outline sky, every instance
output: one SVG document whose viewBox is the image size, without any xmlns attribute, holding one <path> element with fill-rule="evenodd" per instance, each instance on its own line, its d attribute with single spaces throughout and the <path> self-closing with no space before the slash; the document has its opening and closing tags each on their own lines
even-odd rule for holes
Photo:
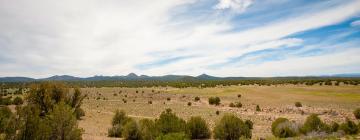
<svg viewBox="0 0 360 140">
<path fill-rule="evenodd" d="M 11 76 L 24 76 L 36 78 L 41 78 L 56 75 L 70 75 L 82 77 L 87 77 L 97 75 L 125 75 L 132 72 L 141 75 L 166 75 L 171 74 L 196 76 L 204 73 L 216 76 L 294 76 L 323 75 L 343 73 L 360 73 L 360 0 L 104 0 L 0 0 L 0 77 Z"/>
</svg>

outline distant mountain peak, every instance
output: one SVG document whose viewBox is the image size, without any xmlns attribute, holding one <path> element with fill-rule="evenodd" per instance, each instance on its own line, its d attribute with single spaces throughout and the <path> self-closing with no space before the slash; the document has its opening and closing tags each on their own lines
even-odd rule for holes
<svg viewBox="0 0 360 140">
<path fill-rule="evenodd" d="M 129 77 L 137 77 L 139 76 L 134 73 L 130 73 L 126 76 Z"/>
<path fill-rule="evenodd" d="M 211 77 L 211 76 L 204 73 L 203 74 L 196 76 L 199 77 Z"/>
<path fill-rule="evenodd" d="M 205 74 L 202 74 L 196 77 L 197 78 L 203 80 L 211 80 L 218 79 L 218 77 L 211 76 L 204 73 Z"/>
</svg>

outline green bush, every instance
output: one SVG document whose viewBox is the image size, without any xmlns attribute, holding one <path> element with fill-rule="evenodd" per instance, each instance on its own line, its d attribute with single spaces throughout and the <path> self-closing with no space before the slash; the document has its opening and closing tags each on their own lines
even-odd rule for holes
<svg viewBox="0 0 360 140">
<path fill-rule="evenodd" d="M 197 95 L 194 99 L 196 102 L 200 100 L 200 99 Z"/>
<path fill-rule="evenodd" d="M 14 98 L 12 104 L 17 105 L 19 105 L 23 104 L 23 99 L 22 98 L 17 96 L 17 97 Z"/>
<path fill-rule="evenodd" d="M 208 100 L 209 104 L 212 105 L 220 105 L 220 101 L 221 101 L 219 97 L 210 97 Z"/>
<path fill-rule="evenodd" d="M 253 129 L 253 122 L 250 120 L 245 120 L 245 124 L 249 127 L 247 128 Z"/>
<path fill-rule="evenodd" d="M 143 119 L 139 121 L 140 129 L 142 137 L 143 140 L 153 140 L 158 136 L 158 132 L 155 125 L 154 121 L 153 121 L 149 119 Z"/>
<path fill-rule="evenodd" d="M 74 110 L 81 108 L 82 100 L 86 97 L 81 95 L 81 93 L 79 89 L 72 90 L 63 84 L 54 82 L 41 82 L 43 83 L 31 85 L 27 95 L 26 102 L 27 104 L 23 106 L 16 106 L 17 113 L 16 118 L 12 119 L 11 120 L 6 129 L 6 139 L 51 139 L 76 140 L 81 139 L 82 129 L 78 128 L 77 121 Z"/>
<path fill-rule="evenodd" d="M 337 132 L 339 129 L 340 125 L 337 123 L 336 122 L 332 122 L 330 126 L 330 132 Z"/>
<path fill-rule="evenodd" d="M 122 133 L 124 139 L 127 140 L 141 140 L 142 136 L 141 137 L 141 132 L 137 123 L 133 120 L 130 120 L 124 125 Z"/>
<path fill-rule="evenodd" d="M 271 126 L 271 130 L 274 136 L 278 136 L 276 135 L 275 134 L 275 130 L 279 125 L 280 124 L 286 122 L 290 121 L 289 120 L 285 118 L 277 118 L 272 124 Z"/>
<path fill-rule="evenodd" d="M 299 102 L 295 102 L 295 107 L 302 107 L 302 104 Z"/>
<path fill-rule="evenodd" d="M 177 115 L 170 110 L 172 109 L 166 109 L 166 111 L 163 111 L 160 116 L 158 120 L 155 122 L 156 126 L 160 132 L 160 133 L 164 134 L 173 133 L 181 132 L 185 132 L 185 128 L 186 124 L 184 120 L 176 116 Z"/>
<path fill-rule="evenodd" d="M 217 110 L 215 113 L 217 114 L 215 115 L 219 115 L 220 113 L 221 112 Z"/>
<path fill-rule="evenodd" d="M 48 138 L 48 139 L 69 140 L 81 140 L 82 138 L 81 139 L 82 132 L 83 130 L 77 127 L 77 120 L 75 116 L 73 114 L 71 107 L 63 103 L 54 106 L 54 109 L 47 115 L 45 120 L 45 124 L 48 125 L 52 133 L 51 132 Z M 40 134 L 43 135 L 45 134 Z"/>
<path fill-rule="evenodd" d="M 220 121 L 216 123 L 213 134 L 215 139 L 226 140 L 237 140 L 241 137 L 246 138 L 251 138 L 252 134 L 251 133 L 251 129 L 239 118 L 234 115 L 233 115 L 228 114 L 224 115 Z"/>
<path fill-rule="evenodd" d="M 230 103 L 229 106 L 230 107 L 235 107 L 235 104 L 234 103 Z"/>
<path fill-rule="evenodd" d="M 108 136 L 113 137 L 121 137 L 122 135 L 123 128 L 125 124 L 129 121 L 131 121 L 131 118 L 127 117 L 124 111 L 120 110 L 122 111 L 117 110 L 115 113 L 115 114 L 112 120 L 112 129 L 111 127 L 108 131 Z"/>
<path fill-rule="evenodd" d="M 81 118 L 81 117 L 85 116 L 85 111 L 81 108 L 77 108 L 77 110 L 76 108 L 74 112 L 76 117 L 79 121 Z"/>
<path fill-rule="evenodd" d="M 353 113 L 356 119 L 360 119 L 360 108 L 357 108 L 356 111 L 355 109 Z"/>
<path fill-rule="evenodd" d="M 272 123 L 271 130 L 273 135 L 280 138 L 294 137 L 295 136 L 299 133 L 299 129 L 297 125 L 296 127 L 296 124 L 289 121 L 288 119 L 284 118 L 278 118 Z"/>
<path fill-rule="evenodd" d="M 306 134 L 306 133 L 313 132 L 313 131 L 316 132 L 329 132 L 330 130 L 329 126 L 326 125 L 328 124 L 323 123 L 319 117 L 315 114 L 310 114 L 312 115 L 308 116 L 302 128 L 302 132 Z"/>
<path fill-rule="evenodd" d="M 122 128 L 124 128 L 119 124 L 115 125 L 113 125 L 108 131 L 108 136 L 111 137 L 121 137 L 122 132 Z"/>
<path fill-rule="evenodd" d="M 240 102 L 236 102 L 235 105 L 237 108 L 241 108 L 242 107 L 242 103 Z"/>
<path fill-rule="evenodd" d="M 345 131 L 343 132 L 346 134 L 352 134 L 350 135 L 354 134 L 357 134 L 359 130 L 359 128 L 354 122 L 347 118 L 346 117 L 346 121 L 340 125 L 339 130 Z"/>
<path fill-rule="evenodd" d="M 1 98 L 0 103 L 0 105 L 11 105 L 12 103 L 11 97 L 7 97 L 5 98 Z"/>
<path fill-rule="evenodd" d="M 203 118 L 199 117 L 191 117 L 186 124 L 186 132 L 188 136 L 192 139 L 206 139 L 210 138 L 210 131 L 206 122 Z"/>
<path fill-rule="evenodd" d="M 181 132 L 177 133 L 171 133 L 163 135 L 161 135 L 155 139 L 158 140 L 190 140 L 185 133 Z"/>
<path fill-rule="evenodd" d="M 262 110 L 260 109 L 259 105 L 256 106 L 256 111 L 258 111 L 258 112 Z"/>
</svg>

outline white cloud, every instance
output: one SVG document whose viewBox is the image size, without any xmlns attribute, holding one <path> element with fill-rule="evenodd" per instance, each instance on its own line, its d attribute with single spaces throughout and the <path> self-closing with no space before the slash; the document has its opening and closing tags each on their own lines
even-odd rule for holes
<svg viewBox="0 0 360 140">
<path fill-rule="evenodd" d="M 217 3 L 214 7 L 214 9 L 222 10 L 229 9 L 236 12 L 236 13 L 240 13 L 244 12 L 247 8 L 253 4 L 254 0 L 218 0 L 218 5 Z"/>
<path fill-rule="evenodd" d="M 136 0 L 110 0 L 106 1 L 86 0 L 80 0 L 76 1 L 68 0 L 61 1 L 45 0 L 25 1 L 27 0 L 13 1 L 0 0 L 0 67 L 0 76 L 21 76 L 44 77 L 56 74 L 68 74 L 80 76 L 105 75 L 119 75 L 132 72 L 151 75 L 176 74 L 189 74 L 194 75 L 204 73 L 220 75 L 254 75 L 263 73 L 253 69 L 265 67 L 255 67 L 247 71 L 236 67 L 225 67 L 216 71 L 205 68 L 209 65 L 225 62 L 230 58 L 254 51 L 302 44 L 302 40 L 295 38 L 283 38 L 291 34 L 338 23 L 360 12 L 360 0 L 327 9 L 322 9 L 317 13 L 302 13 L 298 16 L 287 19 L 280 19 L 275 22 L 260 27 L 238 32 L 225 32 L 234 28 L 233 23 L 226 21 L 220 22 L 216 19 L 209 19 L 209 22 L 194 25 L 180 26 L 174 26 L 171 15 L 175 14 L 170 10 L 178 6 L 195 2 L 194 0 Z M 137 65 L 177 56 L 193 56 L 197 57 L 146 70 L 136 69 Z M 253 0 L 241 0 L 229 1 L 224 0 L 219 2 L 217 9 L 223 9 L 230 8 L 239 12 L 243 11 L 252 4 Z M 151 55 L 157 52 L 165 52 L 161 55 Z M 284 67 L 289 64 L 284 62 Z"/>
<path fill-rule="evenodd" d="M 360 20 L 356 20 L 355 22 L 354 20 L 351 24 L 352 27 L 356 27 L 360 26 Z"/>
</svg>

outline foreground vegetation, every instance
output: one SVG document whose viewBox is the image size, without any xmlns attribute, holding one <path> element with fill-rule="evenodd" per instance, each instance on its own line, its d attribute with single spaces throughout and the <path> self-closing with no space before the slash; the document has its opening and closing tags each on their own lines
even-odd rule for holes
<svg viewBox="0 0 360 140">
<path fill-rule="evenodd" d="M 259 126 L 266 131 L 270 131 L 275 137 L 282 138 L 294 137 L 299 138 L 317 138 L 321 139 L 329 137 L 336 138 L 358 134 L 360 125 L 355 119 L 360 117 L 360 109 L 354 109 L 359 98 L 350 93 L 358 91 L 346 90 L 347 94 L 334 93 L 338 98 L 333 97 L 331 92 L 339 92 L 338 88 L 323 87 L 328 94 L 317 93 L 311 96 L 311 104 L 315 101 L 313 97 L 319 96 L 323 100 L 329 98 L 333 102 L 345 103 L 354 100 L 350 113 L 353 115 L 347 117 L 336 115 L 336 113 L 345 113 L 338 110 L 327 112 L 331 114 L 335 112 L 336 119 L 328 118 L 323 121 L 324 113 L 313 110 L 309 110 L 311 105 L 307 98 L 300 100 L 297 96 L 303 97 L 309 94 L 293 90 L 296 94 L 288 94 L 280 93 L 274 97 L 288 96 L 296 99 L 290 101 L 291 110 L 274 110 L 275 108 L 269 108 L 269 103 L 274 101 L 272 90 L 279 92 L 281 88 L 262 86 L 215 88 L 190 88 L 184 89 L 162 88 L 89 88 L 82 89 L 72 88 L 60 83 L 43 83 L 30 86 L 26 88 L 8 89 L 6 95 L 0 98 L 1 112 L 0 133 L 0 139 L 82 139 L 84 131 L 77 126 L 80 119 L 80 127 L 86 129 L 87 125 L 95 124 L 94 127 L 103 126 L 108 130 L 105 134 L 111 137 L 122 137 L 126 139 L 140 139 L 144 140 L 151 139 L 206 139 L 210 138 L 219 139 L 258 139 Z M 270 112 L 277 112 L 281 115 L 289 113 L 281 111 L 299 111 L 299 115 L 291 114 L 301 117 L 296 119 L 292 116 L 284 115 L 284 118 L 265 119 L 272 122 L 272 125 L 263 123 L 254 117 L 261 116 Z M 110 128 L 107 124 L 111 123 L 100 124 L 105 121 L 96 122 L 99 120 L 106 120 L 102 114 L 109 116 L 112 112 L 110 107 L 121 108 L 131 115 L 126 115 L 124 111 L 115 111 Z M 152 115 L 141 116 L 146 112 L 163 111 Z M 256 87 L 261 89 L 257 91 L 265 91 L 265 93 L 250 91 Z M 348 89 L 357 89 L 352 86 L 344 86 Z M 190 114 L 184 116 L 183 109 Z M 306 91 L 313 88 L 305 87 Z M 202 113 L 210 111 L 209 115 Z M 290 100 L 286 98 L 280 101 Z M 250 98 L 255 102 L 249 102 Z M 249 113 L 253 114 L 249 119 Z M 87 136 L 93 132 L 87 132 Z M 259 96 L 266 99 L 261 100 Z M 190 113 L 198 111 L 200 113 Z M 279 116 L 275 114 L 269 114 L 275 116 Z M 84 122 L 81 118 L 86 118 Z M 141 107 L 139 111 L 137 107 Z"/>
<path fill-rule="evenodd" d="M 46 83 L 38 85 L 32 85 L 29 91 L 25 96 L 26 104 L 16 106 L 16 112 L 14 113 L 6 106 L 0 107 L 0 139 L 13 140 L 34 140 L 43 139 L 66 140 L 74 140 L 81 139 L 82 129 L 78 128 L 77 122 L 84 114 L 81 108 L 82 100 L 86 97 L 81 94 L 80 89 L 74 89 L 74 91 L 70 93 L 70 89 L 62 84 Z M 13 102 L 16 102 L 16 97 Z"/>
</svg>

